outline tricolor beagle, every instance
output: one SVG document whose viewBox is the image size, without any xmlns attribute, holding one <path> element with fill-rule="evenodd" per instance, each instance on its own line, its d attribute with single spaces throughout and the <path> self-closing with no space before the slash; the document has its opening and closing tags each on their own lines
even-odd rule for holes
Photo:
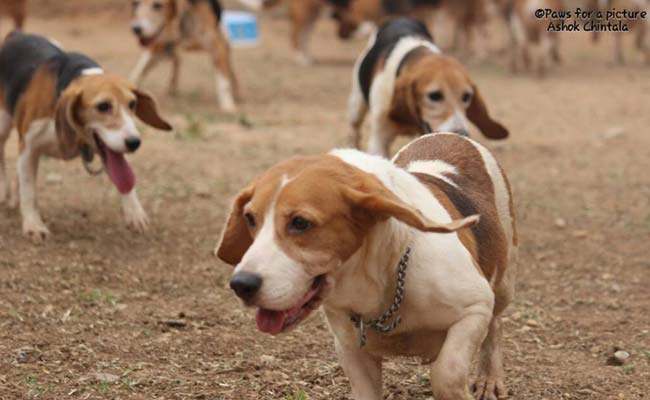
<svg viewBox="0 0 650 400">
<path fill-rule="evenodd" d="M 170 130 L 171 126 L 159 116 L 153 99 L 125 80 L 105 73 L 96 62 L 81 54 L 65 52 L 48 40 L 40 36 L 15 32 L 10 34 L 0 50 L 0 181 L 0 204 L 10 198 L 10 189 L 4 165 L 4 147 L 14 125 L 19 133 L 19 154 L 17 162 L 18 189 L 24 234 L 39 242 L 50 234 L 38 211 L 35 190 L 39 158 L 44 155 L 67 160 L 81 155 L 86 166 L 92 161 L 94 153 L 98 153 L 111 180 L 122 195 L 122 207 L 128 225 L 142 231 L 146 227 L 147 219 L 135 192 L 135 176 L 123 154 L 137 151 L 141 141 L 133 118 L 134 114 L 148 124 L 159 129 Z"/>
<path fill-rule="evenodd" d="M 0 18 L 4 16 L 8 16 L 12 19 L 14 24 L 14 28 L 19 30 L 23 27 L 27 12 L 27 0 L 2 0 L 0 3 Z"/>
<path fill-rule="evenodd" d="M 236 111 L 235 100 L 238 96 L 238 84 L 231 64 L 230 45 L 220 27 L 222 9 L 218 0 L 133 0 L 133 11 L 132 30 L 145 50 L 130 76 L 131 80 L 137 83 L 162 59 L 169 58 L 172 63 L 172 72 L 169 87 L 169 94 L 176 94 L 178 87 L 180 60 L 178 49 L 199 50 L 208 52 L 215 69 L 216 89 L 218 103 L 221 109 L 228 112 Z"/>
<path fill-rule="evenodd" d="M 349 102 L 349 116 L 352 129 L 352 143 L 360 148 L 361 127 L 366 115 L 370 111 L 371 129 L 368 151 L 372 154 L 388 156 L 390 145 L 397 135 L 421 134 L 438 131 L 451 131 L 467 136 L 469 129 L 468 120 L 472 121 L 485 136 L 494 139 L 502 139 L 508 136 L 508 131 L 499 123 L 491 119 L 481 95 L 462 65 L 453 58 L 443 55 L 435 45 L 425 25 L 413 19 L 401 18 L 389 22 L 380 28 L 356 63 L 352 80 L 352 89 Z"/>
<path fill-rule="evenodd" d="M 431 382 L 436 400 L 469 399 L 468 384 L 473 355 L 480 350 L 479 373 L 473 389 L 477 399 L 489 400 L 506 396 L 502 358 L 500 315 L 513 298 L 516 267 L 510 263 L 516 254 L 517 240 L 511 193 L 507 178 L 491 153 L 482 145 L 458 134 L 438 133 L 420 137 L 401 149 L 392 161 L 355 150 L 336 150 L 324 156 L 295 158 L 276 165 L 256 179 L 238 194 L 215 252 L 227 264 L 236 265 L 230 285 L 247 306 L 257 307 L 256 319 L 258 330 L 276 335 L 295 327 L 321 304 L 335 340 L 336 351 L 357 400 L 382 400 L 381 359 L 391 355 L 418 356 L 431 361 Z"/>
</svg>

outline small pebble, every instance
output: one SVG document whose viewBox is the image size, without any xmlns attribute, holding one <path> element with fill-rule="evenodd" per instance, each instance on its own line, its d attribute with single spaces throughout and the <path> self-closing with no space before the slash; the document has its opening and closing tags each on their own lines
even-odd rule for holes
<svg viewBox="0 0 650 400">
<path fill-rule="evenodd" d="M 621 366 L 625 364 L 628 359 L 629 359 L 630 355 L 628 352 L 621 350 L 617 350 L 612 356 L 608 358 L 607 363 L 607 365 Z"/>
</svg>

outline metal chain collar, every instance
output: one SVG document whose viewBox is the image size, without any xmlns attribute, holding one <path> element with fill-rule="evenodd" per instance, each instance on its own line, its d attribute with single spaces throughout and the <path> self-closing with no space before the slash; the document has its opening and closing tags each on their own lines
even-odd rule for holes
<svg viewBox="0 0 650 400">
<path fill-rule="evenodd" d="M 383 314 L 379 318 L 367 321 L 363 320 L 362 316 L 356 315 L 351 318 L 355 325 L 358 331 L 360 347 L 364 347 L 367 341 L 365 328 L 369 327 L 380 333 L 388 333 L 395 329 L 401 322 L 401 318 L 398 314 L 393 321 L 386 326 L 386 322 L 395 315 L 400 308 L 403 300 L 404 294 L 406 274 L 411 249 L 409 246 L 399 261 L 397 273 L 397 286 L 394 300 L 390 308 Z"/>
</svg>

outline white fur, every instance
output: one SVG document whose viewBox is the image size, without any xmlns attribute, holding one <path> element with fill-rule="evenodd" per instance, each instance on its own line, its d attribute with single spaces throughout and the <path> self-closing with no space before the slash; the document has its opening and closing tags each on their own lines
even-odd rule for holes
<svg viewBox="0 0 650 400">
<path fill-rule="evenodd" d="M 121 195 L 121 204 L 123 213 L 127 226 L 137 231 L 144 232 L 148 226 L 148 218 L 138 198 L 135 187 L 129 193 Z"/>
<path fill-rule="evenodd" d="M 36 192 L 35 190 L 38 171 L 39 159 L 44 154 L 55 156 L 60 154 L 56 137 L 54 122 L 52 119 L 40 119 L 32 122 L 29 127 L 25 135 L 24 140 L 25 147 L 18 157 L 17 162 L 17 170 L 20 200 L 20 210 L 22 217 L 23 233 L 37 241 L 43 240 L 49 235 L 49 231 L 43 222 L 37 207 Z"/>
<path fill-rule="evenodd" d="M 132 71 L 129 76 L 129 80 L 134 83 L 139 84 L 146 70 L 150 67 L 152 63 L 153 55 L 150 50 L 145 50 L 141 55 L 136 65 Z"/>
<path fill-rule="evenodd" d="M 221 71 L 215 70 L 216 90 L 218 102 L 220 106 L 224 111 L 231 112 L 236 110 L 236 108 L 232 90 L 233 90 L 232 85 L 229 79 Z"/>
<path fill-rule="evenodd" d="M 448 175 L 457 175 L 457 169 L 452 165 L 440 160 L 435 160 L 431 161 L 427 160 L 417 160 L 409 163 L 406 169 L 412 173 L 422 173 L 434 176 L 444 181 L 453 186 L 457 186 L 455 182 Z"/>
<path fill-rule="evenodd" d="M 122 126 L 116 129 L 108 129 L 99 123 L 94 123 L 89 125 L 99 136 L 103 143 L 112 150 L 119 153 L 123 153 L 127 152 L 125 140 L 130 137 L 135 137 L 139 138 L 140 134 L 136 126 L 133 118 L 122 108 L 120 111 L 122 122 Z"/>
<path fill-rule="evenodd" d="M 440 53 L 440 49 L 428 40 L 415 37 L 404 37 L 398 41 L 385 63 L 384 69 L 376 76 L 372 83 L 370 91 L 370 105 L 373 116 L 377 113 L 389 110 L 393 95 L 398 68 L 403 60 L 410 52 L 419 47 L 424 47 L 435 53 Z"/>
<path fill-rule="evenodd" d="M 82 70 L 82 75 L 94 75 L 103 74 L 104 72 L 103 68 L 95 67 L 93 68 L 87 68 Z"/>
<path fill-rule="evenodd" d="M 462 131 L 469 132 L 469 126 L 464 110 L 458 110 L 447 119 L 440 126 L 436 127 L 436 131 L 458 132 Z M 426 114 L 424 117 L 426 121 Z"/>
<path fill-rule="evenodd" d="M 0 109 L 0 204 L 4 203 L 8 198 L 10 194 L 10 185 L 6 175 L 5 160 L 4 155 L 5 157 L 4 149 L 6 142 L 10 134 L 12 126 L 12 119 L 10 114 L 5 111 Z"/>
<path fill-rule="evenodd" d="M 279 194 L 289 181 L 284 175 L 278 189 L 269 207 L 266 211 L 260 230 L 251 246 L 235 269 L 233 274 L 243 271 L 256 274 L 262 278 L 263 283 L 256 298 L 256 305 L 268 309 L 279 311 L 288 309 L 296 305 L 308 290 L 314 277 L 308 275 L 304 267 L 290 257 L 281 249 L 276 240 L 274 219 L 276 201 Z"/>
</svg>

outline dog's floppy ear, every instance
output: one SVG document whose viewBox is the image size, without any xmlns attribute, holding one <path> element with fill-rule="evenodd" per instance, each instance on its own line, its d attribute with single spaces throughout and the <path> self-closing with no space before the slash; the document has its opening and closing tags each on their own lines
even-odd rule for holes
<svg viewBox="0 0 650 400">
<path fill-rule="evenodd" d="M 389 114 L 390 118 L 398 122 L 406 124 L 418 126 L 421 122 L 421 115 L 418 103 L 416 84 L 416 82 L 407 75 L 406 75 L 399 78 L 396 83 Z"/>
<path fill-rule="evenodd" d="M 442 223 L 431 220 L 425 216 L 417 209 L 405 203 L 394 194 L 383 186 L 380 182 L 374 182 L 360 190 L 356 189 L 348 189 L 345 195 L 350 202 L 355 206 L 360 208 L 372 215 L 378 216 L 383 219 L 393 217 L 410 226 L 424 232 L 449 233 L 475 225 L 479 220 L 479 215 L 473 215 L 446 223 Z"/>
<path fill-rule="evenodd" d="M 474 94 L 466 114 L 469 120 L 473 122 L 485 136 L 491 139 L 503 139 L 509 136 L 508 130 L 502 125 L 494 120 L 489 116 L 487 108 L 483 99 L 479 92 L 477 86 L 473 85 Z"/>
<path fill-rule="evenodd" d="M 164 119 L 159 115 L 156 104 L 152 96 L 142 90 L 133 88 L 132 91 L 137 97 L 135 112 L 138 118 L 147 124 L 155 128 L 168 131 L 172 130 L 172 126 Z"/>
<path fill-rule="evenodd" d="M 80 142 L 79 137 L 82 132 L 83 128 L 78 119 L 78 110 L 81 100 L 81 92 L 73 87 L 63 93 L 57 101 L 55 115 L 55 128 L 61 153 L 64 159 L 72 158 L 78 154 Z"/>
<path fill-rule="evenodd" d="M 254 191 L 254 184 L 251 184 L 240 192 L 235 199 L 231 211 L 221 235 L 221 237 L 214 251 L 215 255 L 225 262 L 231 265 L 237 265 L 253 242 L 253 239 L 251 235 L 243 213 L 244 206 L 249 202 L 253 195 Z"/>
</svg>

